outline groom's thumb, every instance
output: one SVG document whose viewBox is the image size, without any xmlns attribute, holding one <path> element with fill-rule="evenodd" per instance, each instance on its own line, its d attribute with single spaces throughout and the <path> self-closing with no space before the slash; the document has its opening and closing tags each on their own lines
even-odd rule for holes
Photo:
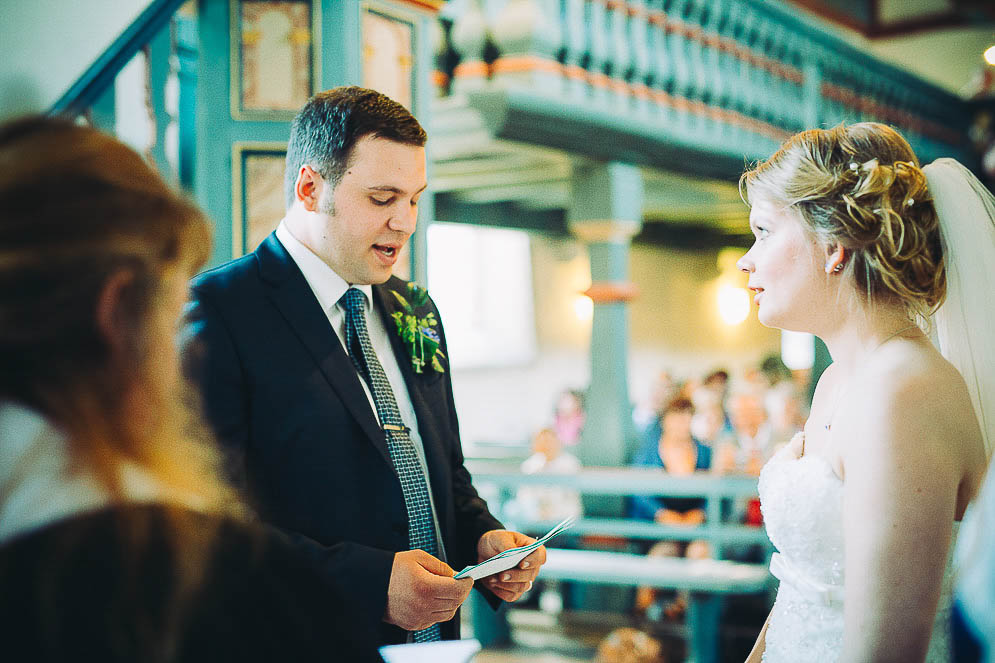
<svg viewBox="0 0 995 663">
<path fill-rule="evenodd" d="M 449 565 L 424 551 L 417 551 L 421 553 L 416 560 L 425 570 L 434 575 L 446 577 L 451 577 L 455 575 L 454 570 Z"/>
</svg>

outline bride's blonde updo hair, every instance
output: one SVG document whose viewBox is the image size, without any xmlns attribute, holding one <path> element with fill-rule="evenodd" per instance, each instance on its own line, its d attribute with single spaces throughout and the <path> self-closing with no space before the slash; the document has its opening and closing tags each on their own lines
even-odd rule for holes
<svg viewBox="0 0 995 663">
<path fill-rule="evenodd" d="M 809 231 L 825 246 L 840 244 L 846 249 L 844 276 L 852 278 L 870 300 L 899 300 L 912 315 L 929 316 L 942 303 L 947 289 L 938 221 L 924 174 L 911 147 L 899 133 L 884 124 L 866 122 L 827 129 L 813 129 L 796 134 L 766 161 L 741 176 L 740 187 L 746 200 L 762 198 L 798 210 Z"/>
</svg>

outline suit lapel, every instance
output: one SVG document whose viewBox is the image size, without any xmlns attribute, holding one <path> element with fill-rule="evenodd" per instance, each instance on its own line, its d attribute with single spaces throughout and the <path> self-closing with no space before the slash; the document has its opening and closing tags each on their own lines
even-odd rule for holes
<svg viewBox="0 0 995 663">
<path fill-rule="evenodd" d="M 269 286 L 270 299 L 311 354 L 321 372 L 360 426 L 388 462 L 390 458 L 384 434 L 377 422 L 356 370 L 299 268 L 273 233 L 255 250 L 262 278 Z"/>
</svg>

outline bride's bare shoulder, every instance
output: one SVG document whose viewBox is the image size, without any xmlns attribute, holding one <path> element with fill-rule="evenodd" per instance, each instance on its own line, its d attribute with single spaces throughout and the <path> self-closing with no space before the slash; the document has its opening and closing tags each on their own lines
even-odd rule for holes
<svg viewBox="0 0 995 663">
<path fill-rule="evenodd" d="M 918 444 L 928 443 L 927 437 L 944 446 L 948 454 L 950 446 L 965 438 L 972 439 L 977 426 L 969 394 L 962 375 L 925 339 L 918 341 L 904 341 L 885 348 L 869 359 L 854 402 L 867 418 L 878 419 L 879 425 L 896 433 L 898 437 L 915 435 Z"/>
</svg>

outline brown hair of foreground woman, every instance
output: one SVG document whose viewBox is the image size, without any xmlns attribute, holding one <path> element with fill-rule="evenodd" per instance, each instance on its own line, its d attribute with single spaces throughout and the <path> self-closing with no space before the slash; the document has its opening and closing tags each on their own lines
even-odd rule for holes
<svg viewBox="0 0 995 663">
<path fill-rule="evenodd" d="M 295 660 L 336 651 L 347 660 L 377 660 L 371 643 L 347 616 L 348 598 L 337 596 L 278 533 L 249 523 L 235 491 L 222 479 L 220 456 L 198 417 L 180 372 L 176 337 L 189 278 L 207 261 L 211 232 L 203 214 L 181 195 L 174 193 L 139 155 L 109 135 L 62 120 L 31 117 L 0 127 L 0 588 L 0 636 L 10 660 L 193 661 Z"/>
<path fill-rule="evenodd" d="M 108 135 L 62 121 L 31 119 L 4 127 L 0 136 L 0 396 L 34 408 L 68 433 L 71 458 L 90 469 L 113 496 L 120 497 L 121 465 L 131 463 L 147 469 L 169 490 L 198 496 L 207 504 L 217 504 L 228 497 L 224 484 L 217 479 L 215 453 L 180 397 L 181 384 L 172 335 L 186 292 L 186 282 L 206 261 L 210 248 L 210 229 L 196 206 L 171 191 L 138 154 Z"/>
</svg>

